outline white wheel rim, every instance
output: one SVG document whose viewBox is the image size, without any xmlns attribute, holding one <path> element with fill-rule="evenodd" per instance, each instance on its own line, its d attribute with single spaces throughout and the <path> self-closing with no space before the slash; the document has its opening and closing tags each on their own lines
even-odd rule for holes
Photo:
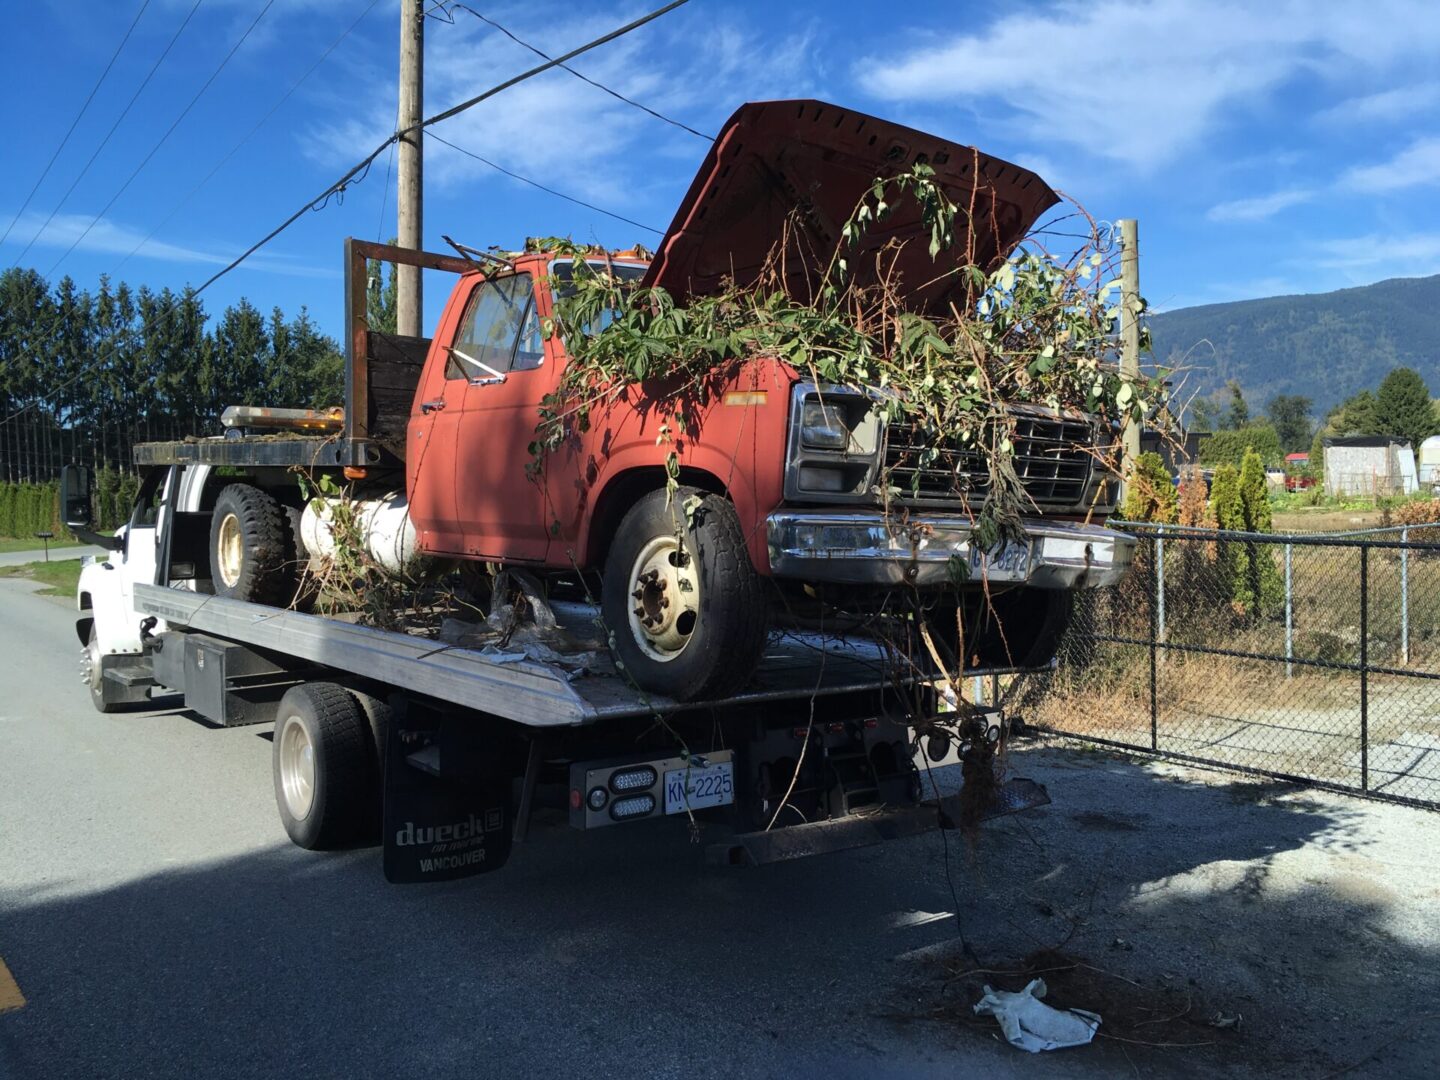
<svg viewBox="0 0 1440 1080">
<path fill-rule="evenodd" d="M 287 809 L 295 820 L 304 820 L 314 803 L 315 777 L 314 748 L 305 727 L 298 717 L 290 716 L 283 721 L 279 736 L 279 755 L 281 786 Z"/>
<path fill-rule="evenodd" d="M 103 675 L 101 658 L 97 642 L 93 636 L 82 651 L 82 675 L 89 688 L 94 692 L 100 689 Z"/>
<path fill-rule="evenodd" d="M 630 633 L 642 652 L 652 660 L 668 663 L 681 655 L 693 639 L 699 616 L 700 585 L 695 556 L 686 553 L 675 536 L 653 538 L 642 548 L 634 561 L 628 578 L 626 599 Z"/>
<path fill-rule="evenodd" d="M 232 587 L 239 581 L 243 559 L 243 539 L 238 517 L 232 512 L 225 515 L 220 524 L 217 545 L 217 563 L 221 578 L 225 586 Z"/>
</svg>

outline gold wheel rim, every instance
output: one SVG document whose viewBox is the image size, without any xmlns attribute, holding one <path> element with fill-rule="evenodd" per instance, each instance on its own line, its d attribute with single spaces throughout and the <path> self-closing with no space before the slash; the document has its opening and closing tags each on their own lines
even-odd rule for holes
<svg viewBox="0 0 1440 1080">
<path fill-rule="evenodd" d="M 243 538 L 238 517 L 232 512 L 225 515 L 220 524 L 217 545 L 217 564 L 222 581 L 226 587 L 234 587 L 240 578 L 243 561 Z"/>
</svg>

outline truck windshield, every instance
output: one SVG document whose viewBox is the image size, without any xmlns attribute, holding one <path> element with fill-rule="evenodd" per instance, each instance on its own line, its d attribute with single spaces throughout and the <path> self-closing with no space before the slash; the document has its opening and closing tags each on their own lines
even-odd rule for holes
<svg viewBox="0 0 1440 1080">
<path fill-rule="evenodd" d="M 553 282 L 552 287 L 557 298 L 563 298 L 574 295 L 574 288 L 570 283 L 573 272 L 573 265 L 570 259 L 552 261 L 549 271 Z M 639 282 L 649 267 L 640 264 L 612 261 L 610 265 L 616 276 L 624 281 Z M 613 310 L 608 309 L 599 317 L 598 324 L 585 327 L 587 335 L 603 330 L 613 319 Z M 606 265 L 605 260 L 592 259 L 587 261 L 588 265 L 602 270 Z"/>
</svg>

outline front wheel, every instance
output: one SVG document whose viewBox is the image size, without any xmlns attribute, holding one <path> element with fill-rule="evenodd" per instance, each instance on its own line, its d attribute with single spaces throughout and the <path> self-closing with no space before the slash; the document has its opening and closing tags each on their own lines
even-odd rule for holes
<svg viewBox="0 0 1440 1080">
<path fill-rule="evenodd" d="M 114 713 L 139 700 L 124 689 L 104 677 L 104 655 L 101 651 L 96 629 L 92 620 L 89 630 L 87 644 L 83 647 L 81 655 L 81 675 L 88 688 L 94 708 L 101 713 Z"/>
<path fill-rule="evenodd" d="M 614 537 L 605 567 L 601 606 L 618 660 L 642 688 L 683 701 L 722 697 L 739 690 L 748 682 L 765 646 L 768 618 L 762 582 L 749 560 L 739 519 L 728 498 L 683 486 L 670 495 L 661 488 L 641 498 L 624 517 Z"/>
</svg>

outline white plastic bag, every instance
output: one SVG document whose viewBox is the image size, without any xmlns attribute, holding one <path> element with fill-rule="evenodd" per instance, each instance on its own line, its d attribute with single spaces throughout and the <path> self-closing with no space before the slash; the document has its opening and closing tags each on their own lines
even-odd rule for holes
<svg viewBox="0 0 1440 1080">
<path fill-rule="evenodd" d="M 1090 1043 L 1101 1022 L 1099 1014 L 1080 1009 L 1058 1010 L 1038 1000 L 1047 993 L 1043 979 L 1036 978 L 1019 992 L 994 991 L 988 984 L 984 988 L 984 995 L 974 1007 L 976 1014 L 995 1016 L 1008 1043 L 1031 1053 Z"/>
</svg>

